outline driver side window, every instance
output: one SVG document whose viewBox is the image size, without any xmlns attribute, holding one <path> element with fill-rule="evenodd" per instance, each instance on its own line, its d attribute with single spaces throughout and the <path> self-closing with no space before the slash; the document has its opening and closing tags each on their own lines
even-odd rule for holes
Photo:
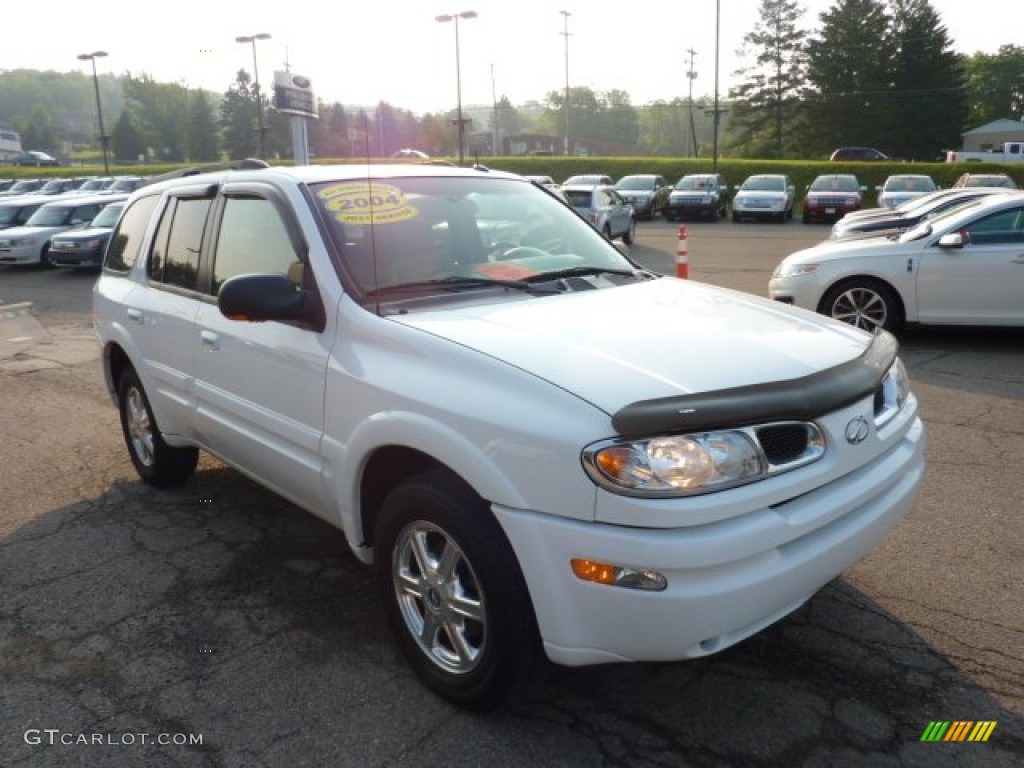
<svg viewBox="0 0 1024 768">
<path fill-rule="evenodd" d="M 237 275 L 259 273 L 275 273 L 286 274 L 298 284 L 302 284 L 303 262 L 293 245 L 285 223 L 275 205 L 269 200 L 257 197 L 233 197 L 227 197 L 217 240 L 213 270 L 212 291 L 215 295 L 224 281 Z"/>
</svg>

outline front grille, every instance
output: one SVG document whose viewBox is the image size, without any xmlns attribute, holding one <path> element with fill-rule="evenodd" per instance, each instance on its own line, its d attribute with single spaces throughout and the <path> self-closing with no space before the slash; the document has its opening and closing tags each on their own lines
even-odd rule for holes
<svg viewBox="0 0 1024 768">
<path fill-rule="evenodd" d="M 794 423 L 769 426 L 757 429 L 755 433 L 765 455 L 770 464 L 777 466 L 798 460 L 804 456 L 808 448 L 809 440 L 807 425 Z"/>
</svg>

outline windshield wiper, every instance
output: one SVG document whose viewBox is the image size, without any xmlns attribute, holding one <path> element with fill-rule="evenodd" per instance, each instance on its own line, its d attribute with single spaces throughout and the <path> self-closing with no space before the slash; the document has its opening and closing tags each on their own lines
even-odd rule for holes
<svg viewBox="0 0 1024 768">
<path fill-rule="evenodd" d="M 382 287 L 368 291 L 367 296 L 377 296 L 406 293 L 413 293 L 429 290 L 439 289 L 445 291 L 455 292 L 468 289 L 501 287 L 514 289 L 535 294 L 545 294 L 560 293 L 561 291 L 549 289 L 541 289 L 523 280 L 508 280 L 454 276 L 450 276 L 431 280 L 408 282 Z"/>
<path fill-rule="evenodd" d="M 647 274 L 644 270 L 639 269 L 635 270 L 589 266 L 575 266 L 568 268 L 541 273 L 524 278 L 524 282 L 543 282 L 570 277 L 583 276 L 593 276 L 607 274 L 636 278 Z"/>
</svg>

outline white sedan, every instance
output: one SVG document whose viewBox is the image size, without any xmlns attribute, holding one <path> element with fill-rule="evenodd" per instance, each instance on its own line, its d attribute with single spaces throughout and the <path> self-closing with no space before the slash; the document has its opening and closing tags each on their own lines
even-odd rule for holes
<svg viewBox="0 0 1024 768">
<path fill-rule="evenodd" d="M 897 328 L 905 322 L 925 324 L 1024 326 L 1024 194 L 1015 194 L 983 198 L 929 220 L 897 236 L 890 235 L 850 241 L 828 241 L 790 255 L 777 266 L 768 288 L 772 299 L 818 312 L 867 330 Z"/>
</svg>

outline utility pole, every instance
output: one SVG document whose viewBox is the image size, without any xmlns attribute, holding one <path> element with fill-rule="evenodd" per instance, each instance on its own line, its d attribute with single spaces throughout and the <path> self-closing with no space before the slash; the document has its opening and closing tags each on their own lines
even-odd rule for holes
<svg viewBox="0 0 1024 768">
<path fill-rule="evenodd" d="M 692 146 L 693 157 L 698 157 L 698 149 L 695 128 L 692 91 L 693 89 L 693 81 L 697 78 L 697 73 L 694 69 L 694 57 L 697 52 L 691 48 L 686 51 L 689 55 L 689 68 L 686 73 L 689 83 L 688 99 L 690 134 Z"/>
<path fill-rule="evenodd" d="M 565 128 L 564 151 L 567 156 L 571 154 L 570 131 L 570 96 L 569 73 L 569 40 L 570 34 L 568 30 L 568 20 L 571 15 L 569 11 L 561 10 L 560 12 L 563 16 L 563 32 L 561 33 L 564 37 L 565 65 Z"/>
<path fill-rule="evenodd" d="M 491 63 L 492 96 L 493 114 L 493 129 L 492 156 L 495 157 L 499 156 L 499 141 L 500 137 L 498 119 L 498 102 L 496 96 L 494 69 L 494 64 Z"/>
</svg>

